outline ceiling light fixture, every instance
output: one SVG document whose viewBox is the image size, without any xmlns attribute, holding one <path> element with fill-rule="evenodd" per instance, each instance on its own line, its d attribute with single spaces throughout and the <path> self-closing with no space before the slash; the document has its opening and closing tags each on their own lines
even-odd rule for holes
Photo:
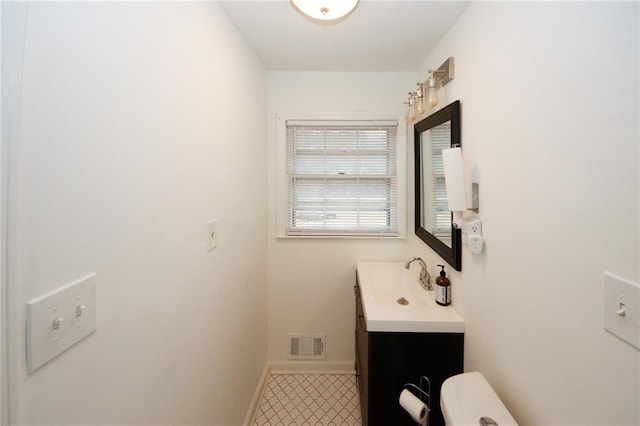
<svg viewBox="0 0 640 426">
<path fill-rule="evenodd" d="M 358 4 L 359 0 L 290 0 L 293 5 L 302 13 L 314 19 L 325 21 L 329 21 L 336 20 L 345 16 L 352 12 Z"/>
</svg>

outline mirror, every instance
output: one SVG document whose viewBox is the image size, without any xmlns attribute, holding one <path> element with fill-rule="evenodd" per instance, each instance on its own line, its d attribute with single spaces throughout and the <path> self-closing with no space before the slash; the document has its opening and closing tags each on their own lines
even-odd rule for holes
<svg viewBox="0 0 640 426">
<path fill-rule="evenodd" d="M 452 222 L 452 214 L 449 208 L 445 186 L 444 171 L 442 160 L 442 149 L 461 145 L 460 130 L 460 101 L 456 101 L 420 121 L 414 125 L 415 199 L 415 233 L 449 264 L 457 270 L 461 271 L 461 230 L 453 227 Z"/>
</svg>

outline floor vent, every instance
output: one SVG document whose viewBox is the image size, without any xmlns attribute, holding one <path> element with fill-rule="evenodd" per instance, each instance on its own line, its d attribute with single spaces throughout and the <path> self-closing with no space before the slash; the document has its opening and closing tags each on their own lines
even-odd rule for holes
<svg viewBox="0 0 640 426">
<path fill-rule="evenodd" d="M 289 334 L 289 355 L 288 359 L 325 359 L 325 334 L 320 334 L 305 335 L 299 334 Z"/>
</svg>

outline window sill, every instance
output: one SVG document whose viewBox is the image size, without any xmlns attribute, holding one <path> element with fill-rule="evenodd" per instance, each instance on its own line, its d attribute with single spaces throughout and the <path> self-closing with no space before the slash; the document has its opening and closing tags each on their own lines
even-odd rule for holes
<svg viewBox="0 0 640 426">
<path fill-rule="evenodd" d="M 314 239 L 326 239 L 349 240 L 347 239 L 356 240 L 407 240 L 407 234 L 389 235 L 318 235 L 310 234 L 290 235 L 278 234 L 275 239 L 284 240 L 291 240 Z"/>
</svg>

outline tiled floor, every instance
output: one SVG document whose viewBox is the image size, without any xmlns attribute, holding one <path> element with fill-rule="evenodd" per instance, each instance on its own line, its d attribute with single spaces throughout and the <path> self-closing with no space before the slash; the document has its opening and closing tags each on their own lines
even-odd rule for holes
<svg viewBox="0 0 640 426">
<path fill-rule="evenodd" d="M 324 425 L 341 426 L 345 425 L 354 426 L 361 426 L 361 421 L 359 397 L 356 387 L 354 374 L 293 373 L 272 373 L 269 377 L 261 400 L 258 407 L 254 425 L 261 426 L 307 426 Z"/>
</svg>

